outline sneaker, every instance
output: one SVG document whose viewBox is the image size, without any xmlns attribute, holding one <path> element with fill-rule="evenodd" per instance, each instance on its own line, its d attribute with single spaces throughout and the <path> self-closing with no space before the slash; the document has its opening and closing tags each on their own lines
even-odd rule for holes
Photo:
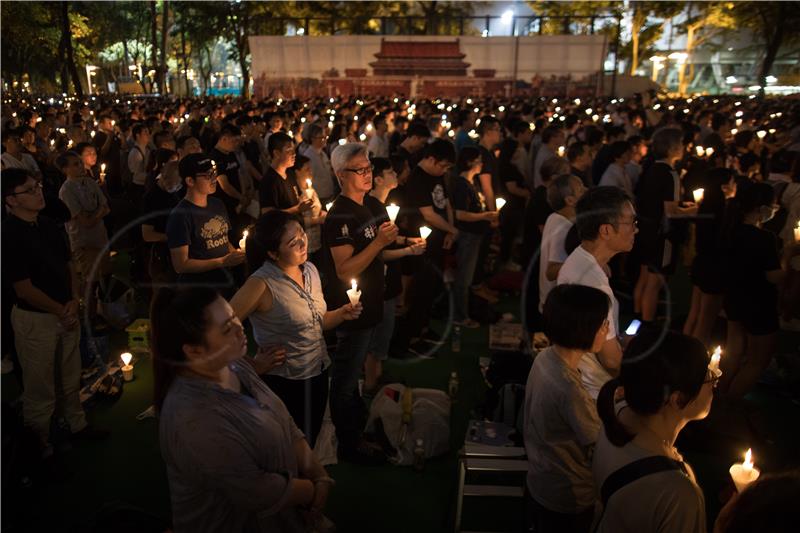
<svg viewBox="0 0 800 533">
<path fill-rule="evenodd" d="M 14 371 L 14 365 L 12 361 L 8 358 L 3 358 L 1 362 L 0 363 L 0 372 L 3 374 L 7 374 Z"/>
<path fill-rule="evenodd" d="M 107 430 L 94 427 L 94 426 L 89 425 L 81 430 L 72 434 L 72 438 L 77 440 L 92 441 L 98 441 L 106 439 L 110 436 L 111 432 Z"/>
</svg>

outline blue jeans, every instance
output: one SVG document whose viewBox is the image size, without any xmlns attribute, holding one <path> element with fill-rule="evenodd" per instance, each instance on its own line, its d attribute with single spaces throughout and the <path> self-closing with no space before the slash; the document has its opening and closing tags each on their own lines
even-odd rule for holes
<svg viewBox="0 0 800 533">
<path fill-rule="evenodd" d="M 366 408 L 358 389 L 358 381 L 375 331 L 375 327 L 357 330 L 336 330 L 338 345 L 332 360 L 330 396 L 331 417 L 336 429 L 339 450 L 352 450 L 358 442 L 366 422 Z"/>
<path fill-rule="evenodd" d="M 481 243 L 484 237 L 483 235 L 465 232 L 461 232 L 459 236 L 457 243 L 456 257 L 457 261 L 457 271 L 453 287 L 454 297 L 454 321 L 461 322 L 469 318 L 469 289 L 471 285 L 478 260 L 481 250 Z"/>
</svg>

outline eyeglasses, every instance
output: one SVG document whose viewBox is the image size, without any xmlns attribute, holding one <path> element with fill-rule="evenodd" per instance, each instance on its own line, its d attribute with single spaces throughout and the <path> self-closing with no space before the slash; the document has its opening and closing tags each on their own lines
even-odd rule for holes
<svg viewBox="0 0 800 533">
<path fill-rule="evenodd" d="M 213 171 L 209 173 L 196 174 L 194 179 L 205 179 L 210 181 L 214 181 L 216 180 L 218 175 L 216 171 Z"/>
<path fill-rule="evenodd" d="M 373 169 L 369 166 L 365 167 L 363 167 L 356 169 L 354 169 L 348 168 L 342 169 L 348 172 L 351 172 L 359 176 L 364 177 L 371 174 Z"/>
<path fill-rule="evenodd" d="M 639 220 L 637 216 L 633 216 L 631 220 L 627 221 L 617 220 L 616 224 L 621 225 L 630 225 L 634 227 L 638 227 L 639 223 Z"/>
<path fill-rule="evenodd" d="M 11 193 L 11 195 L 15 195 L 34 194 L 42 190 L 43 189 L 43 185 L 42 184 L 37 182 L 31 187 L 22 191 L 16 192 Z"/>
</svg>

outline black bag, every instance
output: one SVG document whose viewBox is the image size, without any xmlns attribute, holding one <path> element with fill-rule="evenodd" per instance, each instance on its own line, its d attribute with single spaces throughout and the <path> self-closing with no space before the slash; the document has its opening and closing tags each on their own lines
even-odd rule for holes
<svg viewBox="0 0 800 533">
<path fill-rule="evenodd" d="M 493 419 L 496 415 L 506 419 L 513 417 L 515 421 L 508 424 L 509 426 L 516 427 L 516 422 L 519 418 L 513 411 L 506 413 L 509 409 L 508 401 L 503 401 L 504 406 L 500 405 L 505 395 L 510 394 L 515 398 L 514 407 L 518 413 L 521 409 L 521 404 L 524 399 L 524 390 L 533 361 L 530 355 L 520 351 L 514 352 L 504 352 L 493 352 L 486 374 L 486 380 L 489 387 L 486 394 L 484 409 L 484 417 L 497 421 L 504 421 Z M 503 392 L 507 385 L 517 385 L 509 389 Z"/>
</svg>

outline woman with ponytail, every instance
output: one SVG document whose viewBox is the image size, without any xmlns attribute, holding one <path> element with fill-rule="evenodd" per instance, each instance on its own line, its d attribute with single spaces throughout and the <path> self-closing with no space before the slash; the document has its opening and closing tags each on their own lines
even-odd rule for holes
<svg viewBox="0 0 800 533">
<path fill-rule="evenodd" d="M 155 403 L 159 413 L 159 434 L 162 456 L 166 464 L 172 505 L 173 528 L 175 532 L 264 531 L 297 532 L 313 530 L 314 523 L 323 519 L 321 512 L 333 481 L 313 455 L 301 431 L 297 428 L 282 401 L 266 386 L 246 360 L 247 340 L 241 323 L 225 300 L 213 288 L 194 287 L 175 290 L 162 288 L 153 299 L 151 314 L 155 383 Z"/>
<path fill-rule="evenodd" d="M 577 533 L 589 531 L 593 519 L 596 496 L 591 472 L 591 454 L 600 429 L 600 423 L 594 403 L 582 384 L 578 364 L 585 353 L 598 351 L 605 341 L 609 326 L 607 318 L 611 300 L 602 290 L 582 285 L 563 284 L 552 289 L 543 307 L 544 329 L 552 345 L 537 355 L 527 380 L 524 411 L 524 438 L 528 461 L 525 504 L 527 525 L 539 533 L 568 531 Z"/>
<path fill-rule="evenodd" d="M 754 386 L 763 370 L 768 366 L 776 347 L 776 340 L 779 327 L 778 310 L 778 288 L 786 273 L 781 268 L 776 235 L 762 228 L 763 224 L 772 219 L 779 207 L 774 188 L 767 183 L 752 183 L 740 188 L 733 200 L 727 225 L 726 240 L 729 247 L 730 277 L 724 306 L 728 322 L 728 328 L 725 354 L 721 362 L 723 374 L 719 388 L 733 400 L 740 399 Z"/>
<path fill-rule="evenodd" d="M 701 341 L 678 333 L 648 327 L 635 336 L 624 352 L 620 375 L 603 385 L 597 400 L 597 410 L 603 425 L 593 457 L 593 478 L 603 505 L 603 513 L 598 525 L 598 532 L 671 531 L 686 533 L 706 531 L 705 505 L 702 491 L 690 466 L 684 462 L 674 445 L 679 433 L 688 422 L 705 418 L 709 412 L 717 376 L 708 368 L 709 357 Z M 624 407 L 614 403 L 624 398 Z"/>
<path fill-rule="evenodd" d="M 334 328 L 344 321 L 357 319 L 362 309 L 361 304 L 347 304 L 335 310 L 328 310 L 323 294 L 318 270 L 308 259 L 308 239 L 303 227 L 295 217 L 281 210 L 271 210 L 264 214 L 251 229 L 246 244 L 247 262 L 252 274 L 231 300 L 231 305 L 240 321 L 250 318 L 256 343 L 265 352 L 259 361 L 264 363 L 259 372 L 267 384 L 284 402 L 296 423 L 304 432 L 313 448 L 321 426 L 328 396 L 328 369 L 331 363 L 322 331 Z"/>
</svg>

